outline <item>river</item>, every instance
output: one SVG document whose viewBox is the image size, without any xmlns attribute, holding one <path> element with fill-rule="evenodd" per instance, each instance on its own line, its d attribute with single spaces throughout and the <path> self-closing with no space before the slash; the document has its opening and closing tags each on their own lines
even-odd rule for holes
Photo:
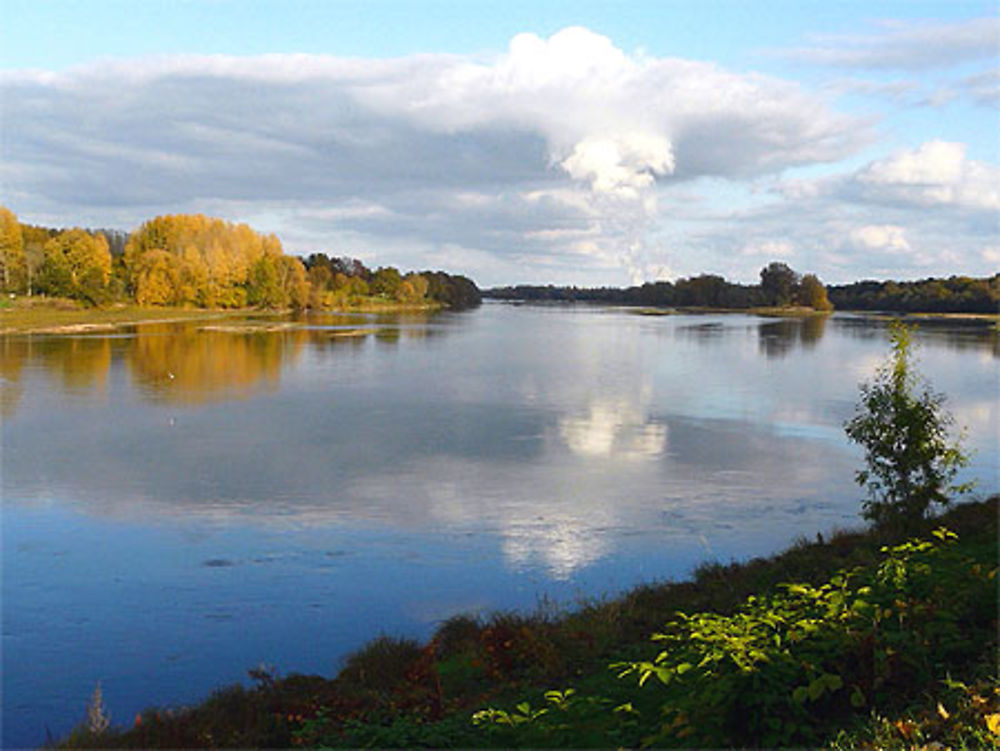
<svg viewBox="0 0 1000 751">
<path fill-rule="evenodd" d="M 777 319 L 738 315 L 641 315 L 621 308 L 487 304 L 474 311 L 407 317 L 318 314 L 294 323 L 280 317 L 143 325 L 107 334 L 0 336 L 2 435 L 2 570 L 3 748 L 36 745 L 82 721 L 87 700 L 99 680 L 114 722 L 127 724 L 144 706 L 189 704 L 262 664 L 288 672 L 333 673 L 344 655 L 379 633 L 425 638 L 451 614 L 511 609 L 564 608 L 645 582 L 686 576 L 701 561 L 746 559 L 838 527 L 858 527 L 860 491 L 852 481 L 861 453 L 845 440 L 842 425 L 853 413 L 860 381 L 870 378 L 889 352 L 886 321 L 840 313 L 830 318 Z M 917 335 L 919 368 L 942 393 L 976 455 L 964 477 L 977 477 L 981 493 L 997 491 L 999 343 L 991 324 L 955 320 L 923 323 Z"/>
</svg>

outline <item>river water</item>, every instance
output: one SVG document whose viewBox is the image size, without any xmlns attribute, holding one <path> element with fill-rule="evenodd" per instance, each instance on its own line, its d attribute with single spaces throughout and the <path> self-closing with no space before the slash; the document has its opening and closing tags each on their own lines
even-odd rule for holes
<svg viewBox="0 0 1000 751">
<path fill-rule="evenodd" d="M 334 673 L 344 655 L 379 633 L 425 638 L 451 614 L 566 607 L 650 581 L 687 576 L 698 562 L 765 555 L 819 531 L 859 526 L 858 450 L 847 443 L 841 426 L 854 410 L 859 382 L 870 377 L 889 349 L 885 321 L 842 314 L 826 319 L 784 320 L 738 315 L 649 316 L 622 309 L 488 304 L 474 311 L 410 317 L 316 315 L 293 324 L 281 318 L 138 326 L 111 334 L 0 337 L 2 433 L 2 622 L 3 748 L 32 745 L 65 733 L 83 717 L 87 700 L 99 680 L 115 722 L 127 724 L 144 706 L 189 704 L 263 663 L 288 672 Z M 998 331 L 984 323 L 927 321 L 918 332 L 919 365 L 965 429 L 980 493 L 998 490 Z"/>
</svg>

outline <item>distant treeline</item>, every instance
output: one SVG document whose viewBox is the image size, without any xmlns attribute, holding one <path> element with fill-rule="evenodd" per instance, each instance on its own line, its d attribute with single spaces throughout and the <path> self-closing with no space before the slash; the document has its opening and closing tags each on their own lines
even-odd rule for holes
<svg viewBox="0 0 1000 751">
<path fill-rule="evenodd" d="M 481 303 L 482 295 L 476 284 L 472 280 L 460 275 L 453 275 L 440 271 L 429 271 L 413 272 L 403 275 L 393 267 L 385 267 L 372 271 L 357 259 L 345 257 L 330 257 L 323 253 L 313 253 L 304 260 L 316 304 L 315 307 L 337 307 L 338 297 L 347 290 L 356 295 L 377 295 L 404 302 L 418 302 L 424 299 L 436 301 L 448 307 L 459 309 L 473 307 Z"/>
<path fill-rule="evenodd" d="M 115 230 L 57 229 L 21 224 L 13 212 L 0 206 L 0 292 L 49 295 L 77 299 L 96 305 L 127 300 L 141 305 L 222 308 L 258 307 L 270 309 L 347 307 L 382 301 L 411 305 L 430 303 L 456 308 L 478 305 L 481 294 L 472 280 L 440 271 L 402 273 L 392 266 L 371 270 L 354 258 L 332 258 L 319 252 L 305 260 L 285 254 L 277 236 L 257 233 L 248 226 L 201 215 L 171 215 L 152 218 L 131 234 Z"/>
<path fill-rule="evenodd" d="M 1000 272 L 991 277 L 977 278 L 954 276 L 944 279 L 929 278 L 924 280 L 907 282 L 885 281 L 861 281 L 846 285 L 829 286 L 828 290 L 831 301 L 840 309 L 915 312 L 1000 313 Z"/>
<path fill-rule="evenodd" d="M 656 282 L 625 288 L 589 288 L 523 285 L 490 289 L 484 292 L 486 298 L 507 300 L 574 302 L 595 302 L 607 304 L 666 307 L 702 307 L 743 309 L 794 304 L 826 310 L 830 304 L 841 310 L 867 310 L 913 312 L 1000 313 L 1000 274 L 984 278 L 956 276 L 945 279 L 930 278 L 914 282 L 868 281 L 824 287 L 815 276 L 807 275 L 800 278 L 785 265 L 773 263 L 761 270 L 761 284 L 752 285 L 732 283 L 717 275 L 703 275 L 670 282 Z"/>
<path fill-rule="evenodd" d="M 797 305 L 824 311 L 832 309 L 825 287 L 814 274 L 801 276 L 785 264 L 774 262 L 763 268 L 760 273 L 761 282 L 756 285 L 744 285 L 730 282 L 720 276 L 708 274 L 680 279 L 675 282 L 661 281 L 622 289 L 609 287 L 589 288 L 521 285 L 512 287 L 493 288 L 483 293 L 486 298 L 509 300 L 573 302 L 580 301 L 613 304 L 667 307 L 703 307 L 745 309 L 759 307 L 782 307 Z"/>
</svg>

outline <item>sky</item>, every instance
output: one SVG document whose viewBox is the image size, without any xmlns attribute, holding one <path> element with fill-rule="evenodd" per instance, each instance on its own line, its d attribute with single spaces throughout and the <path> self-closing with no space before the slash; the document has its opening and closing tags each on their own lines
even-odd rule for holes
<svg viewBox="0 0 1000 751">
<path fill-rule="evenodd" d="M 161 213 L 205 213 L 278 235 L 287 252 L 355 256 L 369 265 L 466 273 L 483 287 L 520 283 L 616 286 L 709 273 L 754 283 L 762 266 L 776 260 L 830 283 L 1000 272 L 1000 6 L 994 2 L 625 1 L 521 2 L 373 0 L 0 0 L 0 201 L 27 223 L 132 230 Z"/>
</svg>

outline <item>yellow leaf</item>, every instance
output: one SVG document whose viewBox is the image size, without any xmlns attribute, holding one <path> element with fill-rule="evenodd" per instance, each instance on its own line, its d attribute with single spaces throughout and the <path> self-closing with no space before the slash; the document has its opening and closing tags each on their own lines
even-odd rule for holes
<svg viewBox="0 0 1000 751">
<path fill-rule="evenodd" d="M 949 719 L 950 715 L 940 702 L 938 702 L 937 707 L 938 714 L 945 720 Z"/>
<path fill-rule="evenodd" d="M 1000 735 L 1000 713 L 993 713 L 985 716 L 987 726 L 992 733 L 996 735 Z"/>
<path fill-rule="evenodd" d="M 909 720 L 898 720 L 893 723 L 896 728 L 905 739 L 910 739 L 916 727 L 915 723 Z"/>
</svg>

